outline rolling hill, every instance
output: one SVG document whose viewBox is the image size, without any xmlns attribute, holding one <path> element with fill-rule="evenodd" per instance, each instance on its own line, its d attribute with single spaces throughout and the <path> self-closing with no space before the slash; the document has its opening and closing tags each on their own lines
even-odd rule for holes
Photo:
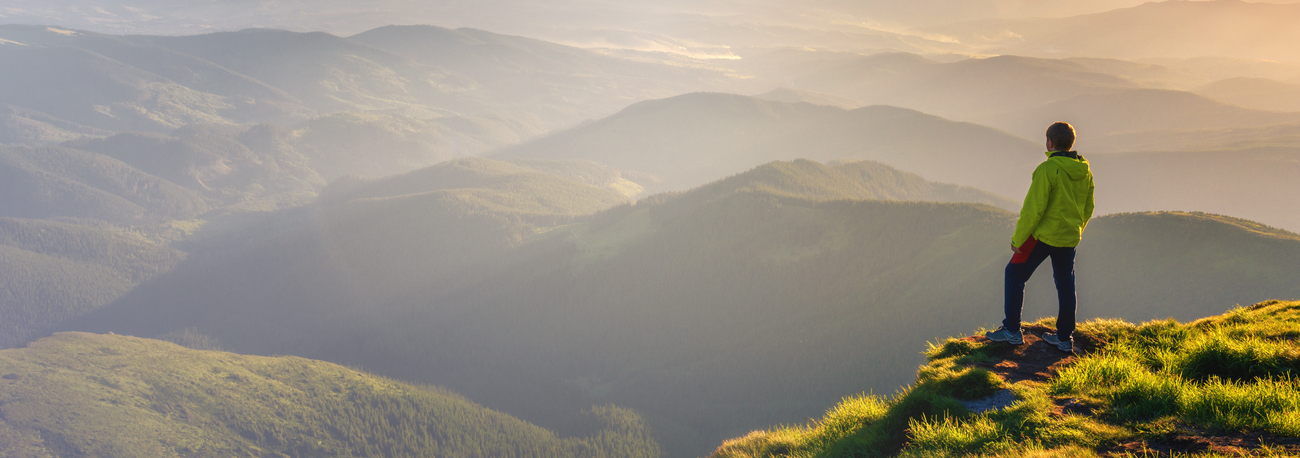
<svg viewBox="0 0 1300 458">
<path fill-rule="evenodd" d="M 1263 110 L 1296 112 L 1300 110 L 1300 84 L 1289 83 L 1263 78 L 1256 78 L 1238 77 L 1215 82 L 1196 89 L 1197 93 L 1216 100 L 1231 104 Z"/>
<path fill-rule="evenodd" d="M 911 54 L 896 53 L 866 56 L 804 76 L 789 83 L 792 88 L 846 97 L 861 104 L 885 104 L 909 108 L 955 120 L 971 122 L 1001 129 L 1034 141 L 1041 137 L 1045 120 L 1066 120 L 1079 127 L 1085 135 L 1106 135 L 1122 131 L 1141 132 L 1171 129 L 1230 128 L 1294 122 L 1296 114 L 1272 112 L 1287 96 L 1276 86 L 1268 93 L 1278 98 L 1273 105 L 1261 106 L 1258 99 L 1243 99 L 1241 95 L 1213 101 L 1203 87 L 1212 80 L 1203 69 L 1188 69 L 1111 59 L 1087 58 L 1051 59 L 1006 55 L 941 63 Z M 1133 151 L 1133 143 L 1098 144 L 1110 151 Z M 1229 103 L 1250 102 L 1244 107 Z"/>
<path fill-rule="evenodd" d="M 82 49 L 197 91 L 221 97 L 227 105 L 218 111 L 221 117 L 240 123 L 275 122 L 291 122 L 303 120 L 316 113 L 313 109 L 282 90 L 204 59 L 158 46 L 133 43 L 126 37 L 83 31 L 41 26 L 0 25 L 0 33 L 5 39 L 31 47 L 57 48 L 68 47 Z"/>
<path fill-rule="evenodd" d="M 23 107 L 51 115 L 73 123 L 112 131 L 135 130 L 162 132 L 187 124 L 202 122 L 223 122 L 221 111 L 229 107 L 222 97 L 194 90 L 153 74 L 81 48 L 63 46 L 47 47 L 3 45 L 0 49 L 0 57 L 6 64 L 0 71 L 0 102 Z M 0 30 L 0 37 L 8 35 Z"/>
<path fill-rule="evenodd" d="M 1082 133 L 1097 136 L 1170 130 L 1186 130 L 1248 128 L 1300 122 L 1300 114 L 1248 109 L 1215 101 L 1189 92 L 1151 89 L 1134 89 L 1084 95 L 1048 103 L 1020 115 L 1020 124 L 1027 126 L 1040 119 L 1067 119 L 1081 129 L 1088 128 Z M 1104 152 L 1134 151 L 1133 145 L 1117 142 L 1129 136 L 1117 136 L 1106 139 L 1112 142 L 1095 144 L 1094 149 Z"/>
<path fill-rule="evenodd" d="M 659 457 L 658 446 L 636 413 L 612 406 L 594 407 L 585 412 L 590 427 L 585 437 L 560 437 L 552 432 L 480 406 L 445 390 L 393 381 L 332 364 L 292 357 L 261 357 L 188 349 L 166 342 L 122 336 L 60 333 L 34 341 L 24 348 L 0 350 L 0 393 L 5 413 L 0 419 L 0 449 L 8 457 L 95 456 L 170 457 L 175 456 L 376 456 L 405 457 L 439 456 L 560 457 Z"/>
<path fill-rule="evenodd" d="M 815 414 L 847 393 L 895 390 L 920 360 L 912 351 L 932 336 L 950 334 L 1000 319 L 1001 270 L 1015 214 L 982 204 L 841 199 L 869 197 L 897 174 L 865 162 L 823 167 L 808 162 L 774 163 L 689 192 L 662 194 L 581 218 L 590 208 L 564 211 L 522 183 L 421 192 L 435 177 L 480 176 L 473 181 L 498 183 L 492 174 L 554 190 L 532 174 L 503 173 L 519 166 L 482 160 L 452 163 L 388 182 L 341 184 L 299 230 L 273 234 L 220 256 L 196 257 L 110 306 L 65 324 L 62 329 L 154 336 L 191 328 L 239 352 L 293 354 L 359 366 L 385 375 L 444 385 L 492 408 L 562 431 L 581 407 L 610 402 L 639 410 L 659 435 L 669 456 L 699 455 L 723 440 L 766 425 L 793 422 Z M 1300 269 L 1300 236 L 1242 220 L 1192 212 L 1104 216 L 1092 222 L 1079 258 L 1081 317 L 1117 316 L 1133 320 L 1197 316 L 1222 310 L 1222 304 L 1300 295 L 1292 278 Z M 1030 287 L 1028 316 L 1053 313 L 1049 275 L 1040 274 Z M 935 188 L 916 188 L 931 199 Z"/>
<path fill-rule="evenodd" d="M 954 122 L 910 110 L 884 106 L 873 106 L 851 110 L 800 103 L 776 102 L 729 94 L 698 93 L 636 104 L 610 117 L 491 154 L 499 158 L 582 159 L 659 176 L 664 182 L 647 188 L 649 192 L 687 189 L 748 168 L 757 163 L 801 157 L 819 161 L 842 159 L 874 160 L 937 181 L 971 186 L 1009 196 L 1022 194 L 1028 185 L 1025 178 L 1038 161 L 1034 145 L 1002 132 L 971 124 Z"/>
<path fill-rule="evenodd" d="M 901 108 L 873 106 L 850 110 L 799 103 L 776 102 L 726 94 L 692 94 L 637 104 L 609 118 L 492 153 L 495 158 L 583 159 L 655 175 L 663 180 L 647 186 L 647 191 L 680 190 L 747 168 L 747 164 L 804 157 L 816 160 L 861 159 L 878 161 L 931 180 L 975 187 L 1020 200 L 1032 169 L 1044 159 L 1037 146 L 1002 132 L 969 123 L 959 123 Z M 1300 210 L 1291 201 L 1300 173 L 1294 166 L 1296 129 L 1295 114 L 1258 111 L 1227 105 L 1185 92 L 1142 89 L 1084 96 L 1072 101 L 1049 104 L 1031 115 L 1016 115 L 1026 126 L 1042 119 L 1072 119 L 1081 134 L 1077 149 L 1092 161 L 1098 181 L 1098 209 L 1100 213 L 1173 210 L 1210 212 L 1240 216 L 1300 232 Z"/>
<path fill-rule="evenodd" d="M 88 152 L 60 147 L 0 147 L 0 197 L 0 216 L 24 218 L 78 218 L 99 220 L 126 226 L 170 219 L 189 219 L 211 208 L 203 198 L 193 191 L 140 171 L 118 160 Z"/>
</svg>

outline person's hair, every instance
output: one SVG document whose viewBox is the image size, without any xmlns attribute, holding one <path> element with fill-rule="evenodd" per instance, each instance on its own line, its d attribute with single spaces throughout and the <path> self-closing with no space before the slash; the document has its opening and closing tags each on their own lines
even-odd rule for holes
<svg viewBox="0 0 1300 458">
<path fill-rule="evenodd" d="M 1047 139 L 1051 140 L 1054 148 L 1059 151 L 1070 151 L 1076 139 L 1076 133 L 1074 128 L 1069 123 L 1063 122 L 1057 122 L 1048 127 L 1046 134 Z"/>
</svg>

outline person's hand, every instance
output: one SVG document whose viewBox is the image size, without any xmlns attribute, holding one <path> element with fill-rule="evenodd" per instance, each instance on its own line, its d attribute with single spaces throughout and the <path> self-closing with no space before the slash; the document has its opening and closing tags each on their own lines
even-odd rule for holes
<svg viewBox="0 0 1300 458">
<path fill-rule="evenodd" d="M 1012 242 L 1011 247 L 1012 251 L 1017 254 L 1023 254 L 1019 248 L 1013 243 Z"/>
</svg>

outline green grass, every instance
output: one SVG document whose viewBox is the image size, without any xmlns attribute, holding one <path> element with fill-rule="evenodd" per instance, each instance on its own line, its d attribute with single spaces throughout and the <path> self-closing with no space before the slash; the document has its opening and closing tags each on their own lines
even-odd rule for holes
<svg viewBox="0 0 1300 458">
<path fill-rule="evenodd" d="M 726 442 L 714 453 L 713 458 L 811 457 L 1086 457 L 1103 456 L 1109 448 L 1121 443 L 1156 442 L 1176 434 L 1225 435 L 1230 434 L 1269 435 L 1282 438 L 1300 438 L 1300 302 L 1269 301 L 1186 324 L 1167 319 L 1136 325 L 1116 320 L 1094 320 L 1081 325 L 1078 332 L 1099 343 L 1096 349 L 1080 358 L 1047 383 L 1026 381 L 1008 385 L 998 376 L 971 364 L 994 361 L 990 345 L 955 338 L 929 346 L 926 365 L 920 368 L 916 384 L 888 397 L 865 395 L 845 399 L 820 421 L 759 431 Z M 958 402 L 985 396 L 1005 387 L 1014 391 L 1018 402 L 1002 410 L 973 414 Z M 1207 452 L 1163 454 L 1150 451 L 1109 456 L 1159 456 L 1192 457 L 1235 456 Z M 1055 406 L 1071 399 L 1091 407 L 1092 414 L 1068 413 Z M 1251 456 L 1290 456 L 1285 448 L 1264 445 Z"/>
</svg>

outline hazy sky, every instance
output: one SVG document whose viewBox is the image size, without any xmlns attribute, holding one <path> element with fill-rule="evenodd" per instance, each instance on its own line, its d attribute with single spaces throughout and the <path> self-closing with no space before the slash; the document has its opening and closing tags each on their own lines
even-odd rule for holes
<svg viewBox="0 0 1300 458">
<path fill-rule="evenodd" d="M 773 22 L 835 20 L 893 29 L 987 18 L 1015 18 L 1087 14 L 1140 5 L 1142 0 L 917 0 L 895 1 L 843 0 L 673 0 L 653 2 L 626 0 L 452 0 L 430 1 L 395 0 L 6 0 L 0 8 L 0 23 L 36 23 L 66 26 L 106 32 L 174 34 L 256 27 L 272 27 L 299 30 L 320 30 L 346 35 L 393 23 L 426 23 L 452 27 L 469 26 L 507 33 L 519 33 L 549 27 L 574 28 L 624 27 L 658 17 L 687 13 Z M 1277 0 L 1272 3 L 1296 3 L 1300 0 Z"/>
</svg>

